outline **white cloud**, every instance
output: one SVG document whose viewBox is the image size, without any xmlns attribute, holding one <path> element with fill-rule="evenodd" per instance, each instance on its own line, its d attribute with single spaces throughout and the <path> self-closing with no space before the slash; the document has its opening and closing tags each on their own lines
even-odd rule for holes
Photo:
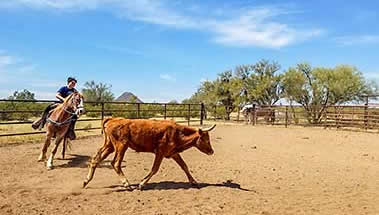
<svg viewBox="0 0 379 215">
<path fill-rule="evenodd" d="M 13 62 L 15 61 L 13 57 L 6 55 L 0 55 L 0 69 L 8 66 L 15 63 Z"/>
<path fill-rule="evenodd" d="M 49 8 L 58 9 L 95 9 L 102 0 L 67 0 L 63 1 L 49 0 L 15 0 L 11 1 L 4 1 L 0 2 L 0 7 L 7 8 L 27 7 L 39 9 Z"/>
<path fill-rule="evenodd" d="M 12 3 L 5 3 L 1 2 L 0 6 L 27 7 L 38 9 L 50 9 L 70 11 L 85 10 L 103 10 L 110 11 L 117 16 L 131 20 L 136 21 L 173 28 L 182 29 L 194 30 L 211 33 L 211 41 L 221 44 L 230 46 L 247 47 L 253 46 L 269 48 L 278 48 L 286 46 L 318 36 L 322 34 L 324 30 L 318 29 L 298 29 L 280 21 L 273 21 L 281 16 L 293 14 L 294 12 L 283 7 L 282 8 L 273 6 L 250 8 L 236 8 L 230 7 L 226 11 L 224 7 L 214 8 L 206 8 L 206 6 L 194 5 L 183 5 L 183 1 L 153 0 L 67 0 L 63 1 L 49 0 L 13 0 Z"/>
<path fill-rule="evenodd" d="M 6 55 L 7 51 L 0 51 L 0 72 L 1 76 L 0 81 L 0 98 L 6 98 L 10 95 L 17 90 L 27 89 L 35 94 L 37 99 L 55 99 L 55 91 L 62 83 L 50 80 L 41 80 L 40 73 L 36 71 L 37 65 L 29 64 L 19 58 L 14 56 Z M 53 89 L 50 91 L 36 91 L 33 89 L 42 89 L 40 88 L 49 89 L 47 88 Z"/>
<path fill-rule="evenodd" d="M 379 35 L 359 35 L 357 36 L 344 36 L 335 38 L 335 41 L 340 45 L 345 46 L 360 45 L 379 44 Z"/>
<path fill-rule="evenodd" d="M 175 77 L 172 76 L 168 74 L 160 74 L 160 78 L 164 80 L 175 82 L 176 81 Z"/>
<path fill-rule="evenodd" d="M 299 41 L 306 40 L 312 37 L 321 35 L 323 31 L 318 29 L 305 31 L 299 31 L 292 28 L 285 24 L 282 24 L 277 22 L 269 21 L 271 17 L 279 16 L 280 12 L 272 11 L 268 9 L 254 9 L 247 12 L 247 14 L 241 16 L 236 19 L 230 20 L 223 22 L 217 22 L 211 23 L 216 34 L 214 41 L 220 43 L 233 46 L 255 46 L 273 48 L 278 48 L 292 44 Z"/>
</svg>

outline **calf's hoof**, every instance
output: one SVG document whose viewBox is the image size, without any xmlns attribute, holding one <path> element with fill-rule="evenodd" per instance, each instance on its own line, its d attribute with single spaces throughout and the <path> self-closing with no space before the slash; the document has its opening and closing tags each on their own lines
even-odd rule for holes
<svg viewBox="0 0 379 215">
<path fill-rule="evenodd" d="M 191 186 L 196 188 L 200 188 L 199 184 L 195 181 L 191 181 L 190 184 Z"/>
<path fill-rule="evenodd" d="M 46 160 L 46 157 L 45 156 L 41 156 L 38 158 L 38 162 L 42 162 Z"/>
<path fill-rule="evenodd" d="M 136 189 L 140 191 L 142 191 L 144 187 L 145 186 L 141 184 L 140 183 Z"/>
<path fill-rule="evenodd" d="M 134 190 L 132 186 L 128 185 L 124 185 L 124 188 L 128 191 L 133 191 Z"/>
</svg>

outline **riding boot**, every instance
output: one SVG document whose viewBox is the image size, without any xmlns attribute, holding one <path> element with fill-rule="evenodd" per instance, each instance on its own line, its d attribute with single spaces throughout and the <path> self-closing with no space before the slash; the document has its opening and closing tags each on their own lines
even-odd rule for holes
<svg viewBox="0 0 379 215">
<path fill-rule="evenodd" d="M 36 121 L 32 124 L 32 128 L 35 129 L 41 130 L 44 126 L 46 122 L 48 114 L 49 113 L 45 111 L 40 119 Z"/>
<path fill-rule="evenodd" d="M 44 126 L 47 120 L 47 118 L 51 110 L 55 108 L 58 105 L 54 103 L 55 104 L 50 104 L 50 105 L 46 107 L 43 113 L 41 118 L 38 120 L 34 122 L 33 121 L 32 128 L 35 129 L 42 130 L 42 129 Z"/>
<path fill-rule="evenodd" d="M 67 137 L 71 140 L 75 140 L 76 139 L 76 135 L 74 129 L 75 131 L 75 127 L 76 119 L 74 119 L 74 120 L 70 125 L 69 129 L 67 133 Z"/>
</svg>

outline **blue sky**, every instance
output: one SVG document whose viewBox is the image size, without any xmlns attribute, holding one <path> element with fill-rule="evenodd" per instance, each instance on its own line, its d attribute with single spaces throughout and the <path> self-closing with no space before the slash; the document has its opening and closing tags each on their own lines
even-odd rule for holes
<svg viewBox="0 0 379 215">
<path fill-rule="evenodd" d="M 273 0 L 87 0 L 0 0 L 0 98 L 8 97 L 16 90 L 27 89 L 34 93 L 38 99 L 53 99 L 57 88 L 64 85 L 67 76 L 75 76 L 79 81 L 78 89 L 82 89 L 84 82 L 92 80 L 113 85 L 111 89 L 117 98 L 124 91 L 132 92 L 146 102 L 167 102 L 173 100 L 180 101 L 191 96 L 204 80 L 214 80 L 218 74 L 241 64 L 253 64 L 262 58 L 279 62 L 283 71 L 301 62 L 308 62 L 315 66 L 333 67 L 339 64 L 348 64 L 356 66 L 369 79 L 379 80 L 379 1 L 369 0 L 356 1 L 328 0 L 291 1 Z"/>
</svg>

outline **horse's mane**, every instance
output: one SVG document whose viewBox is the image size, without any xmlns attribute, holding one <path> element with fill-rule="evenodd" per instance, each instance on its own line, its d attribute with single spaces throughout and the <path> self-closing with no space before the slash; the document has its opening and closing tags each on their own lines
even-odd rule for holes
<svg viewBox="0 0 379 215">
<path fill-rule="evenodd" d="M 64 106 L 67 105 L 68 101 L 71 100 L 71 99 L 75 93 L 74 91 L 73 93 L 72 93 L 67 97 L 65 99 L 63 103 Z"/>
</svg>

